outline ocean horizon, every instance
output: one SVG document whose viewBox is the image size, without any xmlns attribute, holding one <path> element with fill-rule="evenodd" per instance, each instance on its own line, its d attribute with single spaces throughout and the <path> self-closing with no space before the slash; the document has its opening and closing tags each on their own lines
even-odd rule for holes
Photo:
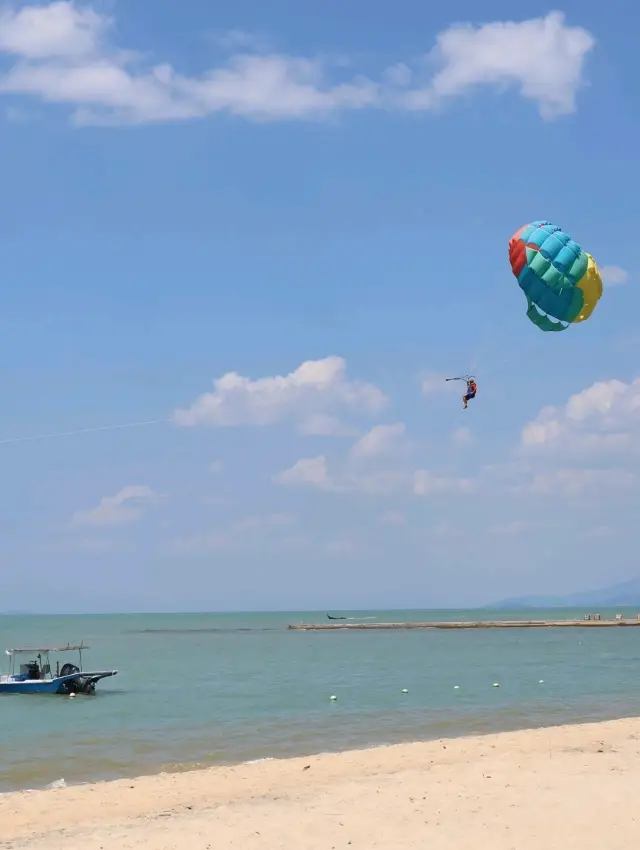
<svg viewBox="0 0 640 850">
<path fill-rule="evenodd" d="M 2 696 L 0 706 L 6 736 L 0 768 L 0 792 L 127 777 L 272 758 L 282 758 L 396 743 L 640 715 L 636 681 L 640 652 L 640 629 L 605 629 L 345 631 L 315 632 L 287 630 L 288 624 L 327 622 L 324 611 L 149 614 L 33 615 L 4 614 L 0 619 L 1 649 L 22 646 L 51 646 L 84 641 L 90 648 L 83 658 L 85 669 L 118 669 L 118 676 L 100 682 L 94 697 Z M 329 610 L 329 614 L 373 621 L 478 620 L 478 608 L 459 609 L 351 611 Z M 583 618 L 584 609 L 491 609 L 491 619 L 550 619 Z M 610 608 L 596 607 L 604 619 L 620 611 L 635 618 L 637 609 Z"/>
</svg>

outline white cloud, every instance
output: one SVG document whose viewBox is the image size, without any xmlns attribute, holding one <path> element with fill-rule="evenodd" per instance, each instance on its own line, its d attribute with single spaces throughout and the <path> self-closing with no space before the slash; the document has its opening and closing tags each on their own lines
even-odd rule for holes
<svg viewBox="0 0 640 850">
<path fill-rule="evenodd" d="M 105 525 L 119 525 L 134 522 L 142 518 L 146 509 L 156 503 L 161 497 L 146 485 L 128 485 L 113 496 L 103 497 L 95 508 L 76 512 L 71 521 L 73 526 L 84 525 L 100 526 Z"/>
<path fill-rule="evenodd" d="M 381 523 L 391 525 L 406 525 L 406 517 L 401 511 L 393 510 L 389 510 L 380 515 L 379 520 Z"/>
<path fill-rule="evenodd" d="M 371 496 L 377 496 L 388 495 L 395 492 L 410 490 L 411 476 L 403 471 L 389 470 L 370 470 L 372 471 L 347 472 L 344 477 L 344 482 L 340 489 L 358 492 Z"/>
<path fill-rule="evenodd" d="M 358 493 L 371 497 L 399 494 L 425 496 L 437 493 L 465 493 L 475 489 L 476 482 L 469 478 L 437 476 L 424 469 L 414 470 L 407 464 L 404 452 L 398 454 L 398 449 L 407 449 L 405 423 L 398 422 L 390 425 L 375 426 L 353 445 L 347 456 L 330 469 L 325 455 L 300 459 L 291 467 L 275 475 L 273 479 L 276 483 L 288 486 L 306 487 L 327 492 L 346 493 Z M 393 524 L 398 516 L 392 512 L 383 515 L 382 521 Z"/>
<path fill-rule="evenodd" d="M 567 25 L 560 11 L 522 22 L 495 22 L 476 27 L 469 24 L 455 25 L 437 35 L 436 46 L 412 67 L 401 61 L 380 74 L 380 82 L 358 74 L 350 78 L 338 77 L 340 63 L 319 59 L 272 53 L 261 55 L 249 52 L 259 46 L 254 37 L 238 30 L 226 35 L 225 48 L 238 51 L 226 63 L 197 76 L 185 76 L 163 61 L 150 66 L 141 55 L 112 47 L 106 38 L 114 28 L 111 18 L 69 0 L 5 11 L 0 20 L 0 50 L 18 58 L 16 62 L 0 79 L 0 93 L 34 96 L 46 102 L 67 104 L 73 108 L 75 123 L 145 123 L 189 120 L 223 112 L 255 120 L 322 118 L 338 110 L 372 108 L 426 111 L 479 85 L 501 87 L 513 85 L 548 118 L 574 111 L 586 57 L 596 42 L 584 28 Z"/>
<path fill-rule="evenodd" d="M 210 34 L 211 40 L 223 49 L 232 52 L 240 50 L 244 50 L 254 52 L 268 52 L 271 48 L 270 42 L 266 37 L 240 29 L 232 29 L 225 32 L 214 32 Z"/>
<path fill-rule="evenodd" d="M 305 458 L 298 461 L 290 468 L 281 472 L 274 477 L 275 482 L 285 486 L 302 487 L 309 487 L 322 490 L 336 490 L 328 471 L 326 458 L 323 454 L 315 458 Z"/>
<path fill-rule="evenodd" d="M 445 393 L 453 393 L 457 392 L 462 396 L 461 386 L 461 382 L 456 380 L 446 380 L 449 376 L 443 373 L 431 372 L 426 374 L 421 383 L 421 389 L 423 394 L 428 396 Z"/>
<path fill-rule="evenodd" d="M 636 482 L 636 475 L 629 471 L 613 469 L 575 469 L 567 468 L 554 471 L 547 474 L 536 474 L 530 484 L 524 488 L 528 492 L 545 495 L 549 494 L 565 496 L 600 496 L 607 491 L 633 488 Z"/>
<path fill-rule="evenodd" d="M 327 460 L 324 454 L 314 458 L 302 458 L 291 467 L 275 475 L 273 479 L 277 484 L 293 487 L 305 487 L 328 492 L 357 492 L 372 496 L 388 494 L 397 491 L 410 488 L 410 476 L 403 472 L 392 470 L 362 470 L 354 471 L 347 468 L 336 474 L 331 474 L 328 468 Z"/>
<path fill-rule="evenodd" d="M 463 426 L 454 430 L 452 436 L 452 440 L 456 445 L 463 446 L 471 445 L 475 440 L 472 432 L 470 428 Z"/>
<path fill-rule="evenodd" d="M 521 447 L 527 451 L 559 451 L 575 453 L 602 453 L 629 448 L 632 436 L 640 425 L 640 377 L 628 384 L 616 379 L 597 382 L 586 389 L 573 395 L 563 407 L 548 406 L 542 410 L 536 419 L 526 425 L 522 432 Z"/>
<path fill-rule="evenodd" d="M 345 556 L 359 554 L 363 552 L 364 547 L 357 541 L 347 538 L 340 538 L 336 540 L 327 542 L 323 549 L 328 554 L 334 556 Z"/>
<path fill-rule="evenodd" d="M 361 413 L 376 414 L 389 402 L 381 390 L 373 384 L 346 379 L 346 362 L 342 357 L 332 356 L 323 359 L 303 362 L 297 369 L 286 375 L 252 379 L 233 372 L 227 373 L 214 381 L 214 390 L 197 398 L 189 408 L 175 411 L 173 419 L 176 425 L 187 427 L 198 425 L 232 426 L 245 424 L 269 425 L 291 417 L 308 430 L 310 417 L 336 407 Z"/>
<path fill-rule="evenodd" d="M 389 425 L 379 425 L 375 426 L 360 438 L 354 445 L 351 450 L 351 457 L 356 459 L 361 458 L 374 458 L 392 451 L 401 443 L 402 439 L 405 436 L 406 428 L 403 422 L 400 422 Z"/>
<path fill-rule="evenodd" d="M 0 14 L 0 51 L 32 60 L 51 60 L 57 58 L 69 60 L 91 56 L 99 50 L 102 39 L 111 25 L 111 20 L 89 8 L 82 8 L 72 3 L 60 0 L 49 4 L 24 6 L 17 11 L 6 7 Z"/>
<path fill-rule="evenodd" d="M 264 545 L 267 540 L 271 545 L 277 541 L 286 544 L 288 537 L 278 537 L 279 533 L 290 528 L 295 525 L 296 519 L 293 515 L 284 513 L 273 513 L 268 515 L 250 516 L 233 522 L 226 528 L 215 530 L 210 533 L 174 540 L 168 547 L 176 554 L 200 554 L 219 550 L 240 549 L 250 549 L 256 546 Z"/>
<path fill-rule="evenodd" d="M 408 102 L 418 108 L 427 108 L 445 99 L 465 94 L 478 85 L 517 86 L 522 96 L 535 102 L 543 118 L 551 118 L 574 111 L 577 91 L 581 85 L 585 59 L 596 43 L 593 37 L 585 28 L 566 26 L 563 13 L 555 11 L 543 17 L 522 21 L 491 22 L 477 27 L 470 24 L 454 25 L 439 35 L 431 58 L 439 62 L 441 68 L 427 88 L 409 94 Z"/>
<path fill-rule="evenodd" d="M 428 532 L 428 536 L 430 537 L 442 539 L 459 539 L 465 536 L 465 530 L 459 526 L 446 522 L 441 522 L 432 527 Z"/>
<path fill-rule="evenodd" d="M 514 520 L 512 521 L 495 524 L 489 527 L 488 531 L 491 536 L 501 538 L 507 538 L 516 537 L 529 529 L 529 523 L 521 520 Z"/>
<path fill-rule="evenodd" d="M 609 266 L 604 266 L 600 268 L 600 273 L 604 284 L 608 286 L 614 286 L 623 284 L 627 282 L 629 276 L 627 271 L 620 267 L 613 265 Z"/>
<path fill-rule="evenodd" d="M 342 424 L 337 417 L 324 414 L 312 414 L 306 420 L 302 421 L 299 427 L 300 433 L 310 436 L 353 436 L 357 431 L 352 427 Z"/>
<path fill-rule="evenodd" d="M 475 482 L 471 479 L 452 476 L 451 477 L 434 475 L 427 470 L 423 469 L 415 471 L 413 478 L 413 491 L 416 496 L 429 496 L 437 494 L 454 493 L 469 493 L 475 489 Z"/>
</svg>

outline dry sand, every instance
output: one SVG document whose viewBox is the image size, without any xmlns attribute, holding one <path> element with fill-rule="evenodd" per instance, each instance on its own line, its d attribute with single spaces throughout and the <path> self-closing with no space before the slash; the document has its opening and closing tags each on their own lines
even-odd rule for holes
<svg viewBox="0 0 640 850">
<path fill-rule="evenodd" d="M 0 843 L 1 847 L 78 850 L 278 850 L 343 850 L 426 848 L 435 850 L 608 850 L 623 843 L 640 843 L 640 718 L 603 723 L 402 745 L 331 755 L 324 755 L 33 792 L 14 793 L 0 798 Z"/>
</svg>

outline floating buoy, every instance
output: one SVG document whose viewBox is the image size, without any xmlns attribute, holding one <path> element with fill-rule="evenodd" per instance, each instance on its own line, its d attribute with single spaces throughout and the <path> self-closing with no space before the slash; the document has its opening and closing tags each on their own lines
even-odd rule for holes
<svg viewBox="0 0 640 850">
<path fill-rule="evenodd" d="M 337 696 L 335 695 L 331 695 L 329 699 L 331 700 L 329 701 L 337 701 Z"/>
<path fill-rule="evenodd" d="M 544 684 L 544 680 L 540 679 L 542 680 L 539 680 L 539 684 Z"/>
<path fill-rule="evenodd" d="M 459 689 L 459 685 L 454 685 L 454 687 L 453 685 L 454 689 Z"/>
<path fill-rule="evenodd" d="M 69 694 L 69 698 L 71 699 L 75 698 L 76 694 L 72 692 L 72 693 Z"/>
<path fill-rule="evenodd" d="M 408 693 L 408 689 L 404 688 L 403 687 L 402 692 L 403 694 L 407 694 Z"/>
<path fill-rule="evenodd" d="M 500 686 L 498 682 L 494 682 L 493 685 L 494 688 L 499 688 Z"/>
</svg>

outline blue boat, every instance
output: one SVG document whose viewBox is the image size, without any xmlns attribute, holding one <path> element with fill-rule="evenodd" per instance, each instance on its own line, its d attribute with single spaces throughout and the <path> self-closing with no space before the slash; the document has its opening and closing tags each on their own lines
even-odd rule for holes
<svg viewBox="0 0 640 850">
<path fill-rule="evenodd" d="M 102 671 L 82 671 L 82 652 L 88 648 L 82 643 L 78 645 L 69 645 L 58 647 L 23 648 L 8 649 L 4 652 L 10 659 L 10 667 L 8 675 L 0 675 L 0 694 L 61 694 L 66 695 L 85 694 L 89 695 L 95 692 L 96 683 L 102 679 L 116 675 L 118 670 Z M 51 665 L 50 654 L 78 652 L 78 665 L 67 661 L 61 665 L 57 659 L 54 673 Z M 33 659 L 17 665 L 17 661 L 22 657 Z"/>
</svg>

